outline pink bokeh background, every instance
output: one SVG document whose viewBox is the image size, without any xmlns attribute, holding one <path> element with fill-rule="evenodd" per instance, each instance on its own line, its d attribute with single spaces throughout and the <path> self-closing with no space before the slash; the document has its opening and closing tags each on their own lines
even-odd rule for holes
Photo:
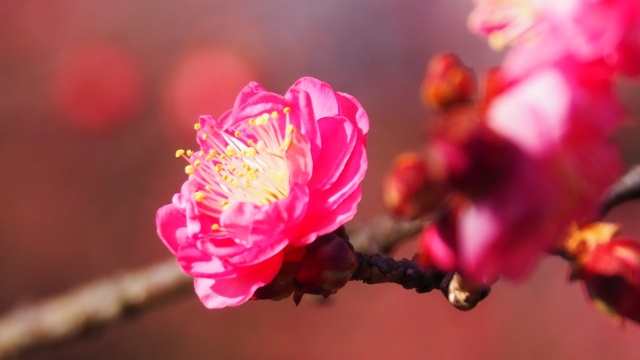
<svg viewBox="0 0 640 360">
<path fill-rule="evenodd" d="M 192 125 L 201 113 L 220 115 L 249 80 L 257 80 L 269 90 L 282 93 L 299 77 L 313 75 L 358 98 L 370 115 L 371 129 L 368 141 L 370 168 L 364 183 L 364 198 L 355 222 L 365 222 L 383 213 L 379 192 L 383 175 L 396 153 L 421 147 L 428 114 L 419 101 L 418 89 L 427 59 L 437 51 L 454 51 L 477 71 L 499 63 L 500 57 L 466 30 L 465 19 L 473 4 L 467 1 L 338 1 L 250 0 L 233 1 L 156 1 L 6 0 L 0 3 L 0 245 L 0 313 L 30 301 L 50 296 L 97 277 L 144 266 L 170 256 L 155 234 L 154 211 L 169 200 L 184 180 L 183 163 L 173 157 L 175 149 L 194 145 Z M 520 285 L 498 282 L 489 298 L 468 314 L 454 310 L 439 293 L 419 295 L 396 286 L 351 284 L 325 303 L 306 297 L 298 308 L 290 300 L 253 302 L 241 307 L 215 311 L 206 310 L 194 295 L 64 346 L 27 354 L 26 359 L 237 359 L 326 358 L 545 359 L 638 359 L 640 326 L 630 322 L 622 329 L 591 308 L 578 284 L 566 284 L 567 270 L 563 261 L 551 257 L 542 262 L 532 278 Z M 617 138 L 628 165 L 640 161 L 639 129 L 631 120 Z M 609 218 L 622 222 L 624 234 L 640 238 L 639 204 L 627 204 L 615 210 Z M 640 85 L 625 83 L 619 88 L 626 103 L 637 119 Z M 416 243 L 406 243 L 395 256 L 412 256 Z"/>
</svg>

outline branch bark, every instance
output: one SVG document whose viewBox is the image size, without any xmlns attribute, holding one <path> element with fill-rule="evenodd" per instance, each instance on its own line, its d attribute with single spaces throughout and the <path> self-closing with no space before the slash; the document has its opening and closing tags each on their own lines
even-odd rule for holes
<svg viewBox="0 0 640 360">
<path fill-rule="evenodd" d="M 102 327 L 106 327 L 137 314 L 151 310 L 157 305 L 193 295 L 193 283 L 192 278 L 184 274 L 177 264 L 175 257 L 136 271 L 122 273 L 83 285 L 58 296 L 35 303 L 22 306 L 4 315 L 0 320 L 0 359 L 15 355 L 31 349 L 72 340 L 88 332 Z M 416 222 L 396 222 L 387 218 L 379 218 L 351 232 L 351 238 L 356 241 L 355 248 L 361 251 L 371 251 L 375 249 L 391 249 L 395 243 L 414 235 L 421 229 L 422 225 Z"/>
<path fill-rule="evenodd" d="M 601 216 L 603 217 L 612 209 L 616 206 L 629 201 L 639 199 L 640 197 L 640 165 L 635 165 L 626 173 L 622 176 L 620 180 L 610 187 L 602 202 L 601 211 Z"/>
<path fill-rule="evenodd" d="M 193 280 L 182 272 L 174 258 L 137 271 L 124 273 L 83 285 L 64 294 L 36 303 L 15 309 L 0 319 L 0 359 L 16 355 L 27 350 L 73 339 L 91 330 L 108 325 L 126 317 L 153 309 L 155 305 L 173 300 L 193 292 Z"/>
<path fill-rule="evenodd" d="M 396 260 L 389 257 L 384 257 L 378 254 L 369 255 L 356 252 L 358 266 L 351 278 L 352 281 L 362 281 L 369 284 L 396 283 L 407 289 L 414 289 L 419 293 L 431 292 L 436 289 L 440 290 L 450 303 L 457 308 L 464 311 L 471 310 L 482 300 L 487 297 L 490 291 L 490 286 L 478 287 L 466 281 L 457 273 L 447 273 L 432 269 L 426 269 L 419 266 L 415 261 L 407 259 Z"/>
</svg>

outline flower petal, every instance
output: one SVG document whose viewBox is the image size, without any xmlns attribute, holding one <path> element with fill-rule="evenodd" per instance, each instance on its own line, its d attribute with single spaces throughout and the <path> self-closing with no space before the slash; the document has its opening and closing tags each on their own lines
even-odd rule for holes
<svg viewBox="0 0 640 360">
<path fill-rule="evenodd" d="M 347 118 L 343 117 L 326 117 L 318 120 L 318 125 L 320 136 L 331 141 L 325 141 L 318 156 L 313 163 L 313 175 L 309 183 L 309 188 L 322 190 L 325 189 L 337 179 L 346 163 L 355 146 L 358 135 L 358 127 Z"/>
<path fill-rule="evenodd" d="M 292 87 L 292 89 L 299 89 L 304 91 L 309 94 L 311 105 L 313 109 L 313 119 L 320 119 L 324 117 L 334 116 L 340 114 L 338 100 L 336 96 L 336 92 L 326 83 L 311 77 L 303 77 L 296 82 Z"/>
<path fill-rule="evenodd" d="M 162 207 L 157 211 L 156 218 L 157 231 L 158 235 L 171 252 L 175 254 L 178 250 L 180 246 L 186 242 L 187 235 L 186 222 L 186 217 L 183 211 L 173 204 L 169 204 Z"/>
<path fill-rule="evenodd" d="M 366 112 L 362 106 L 356 98 L 346 93 L 336 92 L 339 103 L 341 109 L 340 114 L 350 119 L 355 119 L 363 135 L 368 133 L 369 129 L 369 121 L 368 116 Z"/>
<path fill-rule="evenodd" d="M 284 255 L 280 252 L 253 267 L 246 268 L 243 272 L 239 271 L 236 276 L 232 278 L 215 279 L 195 277 L 194 282 L 195 291 L 205 306 L 210 309 L 241 305 L 250 299 L 258 288 L 264 286 L 272 280 L 281 268 Z"/>
</svg>

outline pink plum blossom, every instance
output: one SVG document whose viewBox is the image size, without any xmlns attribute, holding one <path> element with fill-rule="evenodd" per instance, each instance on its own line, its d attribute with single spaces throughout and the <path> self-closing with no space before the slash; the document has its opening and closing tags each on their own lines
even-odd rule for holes
<svg viewBox="0 0 640 360">
<path fill-rule="evenodd" d="M 636 76 L 640 75 L 640 1 L 631 0 L 476 0 L 476 7 L 468 19 L 469 27 L 475 32 L 487 36 L 490 44 L 495 48 L 501 48 L 507 45 L 513 46 L 507 57 L 504 66 L 508 73 L 518 76 L 533 69 L 550 64 L 568 57 L 579 63 L 602 62 L 627 75 Z"/>
<path fill-rule="evenodd" d="M 365 135 L 368 131 L 368 117 L 359 102 L 348 94 L 335 92 L 327 83 L 309 77 L 298 80 L 283 96 L 267 91 L 257 83 L 251 83 L 240 92 L 233 108 L 217 119 L 203 115 L 195 126 L 200 149 L 196 151 L 178 151 L 177 155 L 185 157 L 189 163 L 185 170 L 189 177 L 171 203 L 159 209 L 156 218 L 159 236 L 174 255 L 185 272 L 194 277 L 196 292 L 207 308 L 219 308 L 239 305 L 251 299 L 255 291 L 275 278 L 289 249 L 303 247 L 322 235 L 329 233 L 353 217 L 361 197 L 360 183 L 366 171 Z"/>
</svg>

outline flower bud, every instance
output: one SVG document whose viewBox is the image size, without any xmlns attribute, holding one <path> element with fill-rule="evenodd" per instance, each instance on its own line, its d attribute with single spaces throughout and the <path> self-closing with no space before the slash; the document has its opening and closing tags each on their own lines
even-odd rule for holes
<svg viewBox="0 0 640 360">
<path fill-rule="evenodd" d="M 398 156 L 395 160 L 383 183 L 383 202 L 386 209 L 391 213 L 397 216 L 409 219 L 414 219 L 435 209 L 442 201 L 446 193 L 441 183 L 429 168 L 422 157 L 416 153 L 405 153 Z"/>
<path fill-rule="evenodd" d="M 331 233 L 319 237 L 313 242 L 306 246 L 306 251 L 300 262 L 294 275 L 296 291 L 294 295 L 294 301 L 298 304 L 303 294 L 321 295 L 325 297 L 335 293 L 347 283 L 356 269 L 357 265 L 354 248 L 350 243 L 343 226 Z"/>
<path fill-rule="evenodd" d="M 421 93 L 422 99 L 427 105 L 437 109 L 444 109 L 460 103 L 468 102 L 474 94 L 475 88 L 475 78 L 471 70 L 464 65 L 456 55 L 449 53 L 441 53 L 433 57 L 428 64 L 425 77 L 421 86 Z"/>
<path fill-rule="evenodd" d="M 590 254 L 584 256 L 575 263 L 571 278 L 583 280 L 590 297 L 598 309 L 618 319 L 627 318 L 640 323 L 640 244 L 630 239 L 622 238 L 615 238 L 608 242 L 598 244 Z"/>
</svg>

